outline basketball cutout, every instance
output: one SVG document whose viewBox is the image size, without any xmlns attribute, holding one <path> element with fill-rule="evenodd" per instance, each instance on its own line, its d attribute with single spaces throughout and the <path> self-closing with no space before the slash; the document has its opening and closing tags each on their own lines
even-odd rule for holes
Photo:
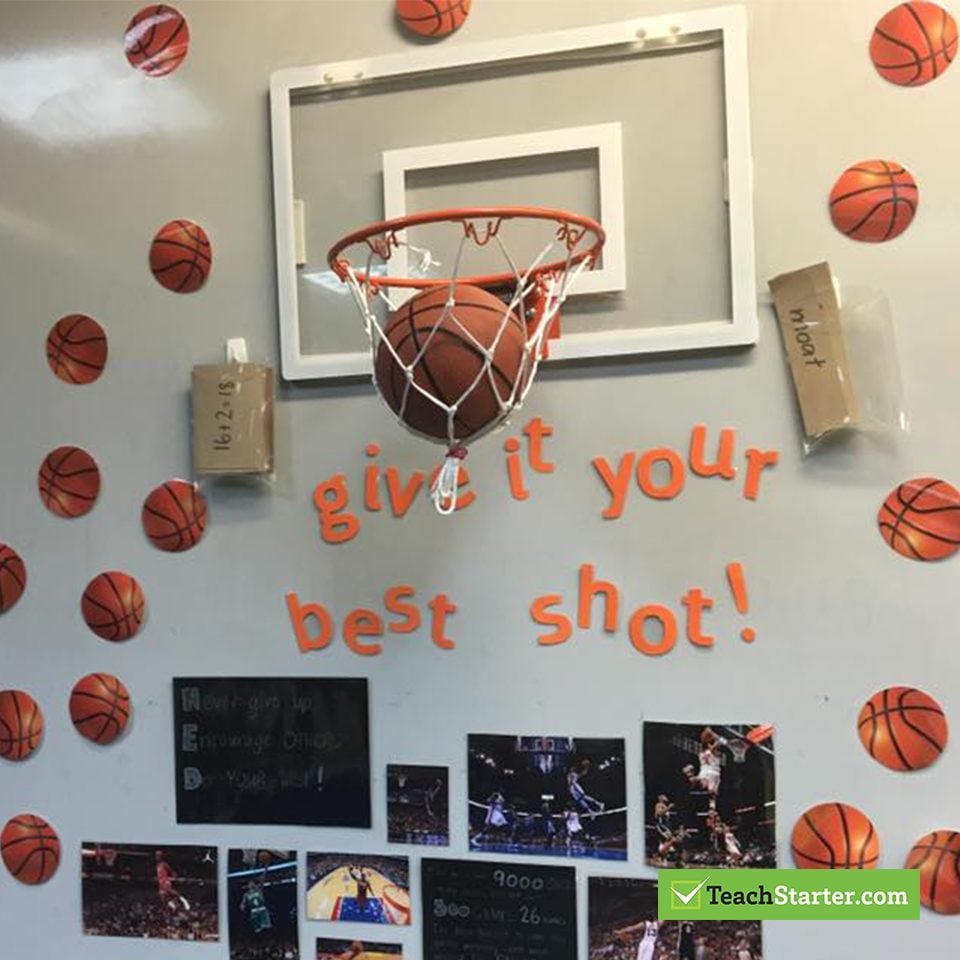
<svg viewBox="0 0 960 960">
<path fill-rule="evenodd" d="M 876 26 L 870 42 L 870 55 L 874 65 L 882 77 L 895 84 L 905 86 L 919 86 L 938 78 L 949 66 L 957 52 L 958 34 L 956 21 L 948 12 L 937 4 L 926 2 L 909 2 L 898 5 L 883 16 Z"/>
<path fill-rule="evenodd" d="M 124 39 L 125 54 L 130 64 L 149 76 L 155 77 L 167 75 L 179 67 L 187 55 L 189 44 L 189 30 L 185 18 L 175 8 L 165 5 L 153 5 L 140 10 L 128 24 Z"/>
<path fill-rule="evenodd" d="M 106 673 L 94 673 L 81 678 L 74 686 L 70 696 L 69 709 L 72 722 L 79 733 L 93 742 L 104 745 L 111 743 L 121 735 L 127 726 L 131 710 L 129 693 L 126 687 L 116 676 Z"/>
<path fill-rule="evenodd" d="M 184 480 L 173 479 L 152 490 L 143 504 L 142 521 L 145 532 L 153 544 L 160 549 L 169 552 L 182 552 L 190 549 L 202 539 L 207 521 L 207 503 L 197 485 Z"/>
<path fill-rule="evenodd" d="M 9 819 L 0 835 L 0 851 L 5 865 L 13 877 L 23 883 L 33 885 L 44 883 L 56 872 L 60 857 L 60 842 L 56 832 L 47 821 L 37 815 L 24 813 Z"/>
<path fill-rule="evenodd" d="M 26 692 L 19 690 L 1 690 L 0 695 L 0 756 L 12 761 L 21 761 L 29 757 L 39 746 L 43 736 L 44 726 L 44 719 L 42 711 L 34 699 Z"/>
<path fill-rule="evenodd" d="M 106 363 L 108 352 L 107 339 L 104 331 L 98 322 L 86 315 L 72 314 L 60 319 L 51 330 L 47 338 L 46 351 L 48 364 L 57 377 L 67 383 L 81 385 L 92 383 L 100 377 Z"/>
<path fill-rule="evenodd" d="M 382 336 L 399 356 L 399 364 L 384 341 L 376 348 L 375 381 L 387 404 L 412 431 L 435 439 L 464 441 L 501 421 L 518 377 L 529 377 L 530 365 L 525 362 L 526 331 L 521 321 L 495 295 L 472 285 L 458 284 L 454 287 L 454 307 L 449 311 L 446 306 L 450 289 L 447 285 L 420 292 L 389 317 Z M 429 397 L 449 406 L 457 405 L 450 436 L 447 412 Z M 484 372 L 486 350 L 494 349 L 490 372 Z M 411 368 L 412 381 L 408 383 L 406 368 Z"/>
<path fill-rule="evenodd" d="M 115 642 L 125 641 L 138 634 L 145 617 L 145 598 L 139 583 L 128 574 L 117 571 L 108 571 L 98 575 L 87 585 L 81 600 L 82 615 L 87 625 L 95 634 L 103 639 Z"/>
<path fill-rule="evenodd" d="M 203 286 L 211 270 L 212 260 L 211 244 L 204 229 L 193 221 L 179 218 L 162 226 L 153 239 L 150 251 L 150 268 L 158 282 L 167 289 L 179 293 L 193 293 Z"/>
<path fill-rule="evenodd" d="M 792 833 L 791 847 L 795 864 L 798 868 L 851 869 L 875 869 L 879 858 L 879 841 L 873 824 L 860 810 L 847 804 L 839 803 L 825 803 L 810 808 L 797 820 Z"/>
<path fill-rule="evenodd" d="M 838 179 L 832 189 L 829 201 L 832 221 L 838 230 L 854 240 L 877 243 L 891 240 L 904 232 L 913 220 L 919 201 L 918 187 L 912 175 L 900 164 L 884 160 L 866 160 L 849 167 Z"/>
<path fill-rule="evenodd" d="M 893 770 L 904 771 L 921 769 L 929 766 L 937 760 L 945 748 L 948 737 L 947 721 L 939 703 L 927 694 L 915 688 L 899 686 L 885 689 L 873 695 L 860 711 L 857 724 L 860 739 L 869 754 L 880 763 Z"/>
<path fill-rule="evenodd" d="M 960 832 L 948 830 L 938 830 L 923 837 L 912 847 L 905 864 L 906 869 L 918 869 L 920 873 L 920 888 L 921 904 L 939 913 L 948 914 L 960 913 Z"/>
<path fill-rule="evenodd" d="M 396 0 L 396 11 L 398 18 L 407 29 L 421 36 L 435 38 L 448 36 L 460 27 L 469 15 L 472 0 Z"/>
<path fill-rule="evenodd" d="M 86 515 L 93 507 L 100 490 L 100 474 L 96 462 L 87 452 L 78 447 L 64 446 L 56 449 L 47 455 L 40 468 L 38 482 L 41 500 L 50 512 L 60 517 L 74 518 Z"/>
<path fill-rule="evenodd" d="M 13 548 L 5 544 L 0 543 L 0 613 L 4 613 L 13 607 L 21 597 L 25 588 L 27 575 L 25 565 L 21 558 Z"/>
<path fill-rule="evenodd" d="M 907 558 L 920 561 L 941 560 L 954 554 L 960 546 L 960 493 L 950 484 L 936 478 L 922 477 L 900 484 L 885 500 L 878 513 L 878 523 L 881 535 L 887 544 L 898 553 Z"/>
</svg>

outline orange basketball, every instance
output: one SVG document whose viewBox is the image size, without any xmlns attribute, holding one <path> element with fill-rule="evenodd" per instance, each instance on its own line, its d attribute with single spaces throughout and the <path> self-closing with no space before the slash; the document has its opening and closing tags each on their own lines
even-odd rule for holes
<svg viewBox="0 0 960 960">
<path fill-rule="evenodd" d="M 60 517 L 73 518 L 80 517 L 92 510 L 100 490 L 100 473 L 95 460 L 85 451 L 78 447 L 62 446 L 49 453 L 40 467 L 38 482 L 41 500 L 49 511 Z"/>
<path fill-rule="evenodd" d="M 108 571 L 97 575 L 87 586 L 83 594 L 81 603 L 82 615 L 88 627 L 102 639 L 116 642 L 128 640 L 139 632 L 145 617 L 145 598 L 140 584 L 128 574 L 117 571 Z"/>
<path fill-rule="evenodd" d="M 883 160 L 866 160 L 849 167 L 838 179 L 832 189 L 829 200 L 832 220 L 837 229 L 852 239 L 865 242 L 883 242 L 897 237 L 907 229 L 915 215 L 919 200 L 918 186 L 910 173 L 899 163 Z"/>
<path fill-rule="evenodd" d="M 384 341 L 376 349 L 375 382 L 388 405 L 413 432 L 448 441 L 465 441 L 503 419 L 508 411 L 503 408 L 520 377 L 530 377 L 525 349 L 527 335 L 523 324 L 495 295 L 475 286 L 456 284 L 454 291 L 454 307 L 447 311 L 448 285 L 420 292 L 389 317 L 384 333 L 400 360 L 399 364 Z M 413 386 L 446 404 L 460 403 L 450 425 L 445 410 Z M 494 350 L 490 375 L 483 374 L 486 349 Z M 412 382 L 408 381 L 406 368 L 412 368 Z"/>
<path fill-rule="evenodd" d="M 950 14 L 937 4 L 926 2 L 909 2 L 900 4 L 884 15 L 876 25 L 870 44 L 870 56 L 878 72 L 887 80 L 898 85 L 913 86 L 925 84 L 941 75 L 949 66 L 957 52 L 958 34 L 956 22 Z"/>
<path fill-rule="evenodd" d="M 47 338 L 46 353 L 49 366 L 57 377 L 66 383 L 82 385 L 96 381 L 104 369 L 108 353 L 106 334 L 100 324 L 89 316 L 78 314 L 71 314 L 60 319 L 51 330 Z"/>
<path fill-rule="evenodd" d="M 860 810 L 847 804 L 836 802 L 817 805 L 807 810 L 797 821 L 792 832 L 791 847 L 795 864 L 799 868 L 854 869 L 875 869 L 879 858 L 879 841 L 873 824 Z"/>
<path fill-rule="evenodd" d="M 948 739 L 948 727 L 944 713 L 937 701 L 922 691 L 909 687 L 900 686 L 885 689 L 873 695 L 860 711 L 857 724 L 861 742 L 874 759 L 893 770 L 906 771 L 925 768 L 936 761 L 945 747 Z"/>
<path fill-rule="evenodd" d="M 939 560 L 950 556 L 960 548 L 960 493 L 950 484 L 937 478 L 922 477 L 900 484 L 885 500 L 878 513 L 878 524 L 883 539 L 898 553 L 913 560 L 928 561 Z"/>
<path fill-rule="evenodd" d="M 9 872 L 20 882 L 33 885 L 45 882 L 56 872 L 60 857 L 60 842 L 56 832 L 46 820 L 34 814 L 23 813 L 9 819 L 0 835 L 0 853 Z"/>
<path fill-rule="evenodd" d="M 472 0 L 396 0 L 396 10 L 398 18 L 407 29 L 419 35 L 434 38 L 439 38 L 447 36 L 459 28 L 469 15 Z"/>
<path fill-rule="evenodd" d="M 168 223 L 161 227 L 152 241 L 150 252 L 150 266 L 154 276 L 163 287 L 177 293 L 192 293 L 203 286 L 211 270 L 212 260 L 211 244 L 205 230 L 193 221 L 180 219 Z"/>
<path fill-rule="evenodd" d="M 170 552 L 183 552 L 195 546 L 202 538 L 207 521 L 207 506 L 205 498 L 196 484 L 187 481 L 173 479 L 156 488 L 147 496 L 142 509 L 142 523 L 147 536 L 157 548 Z"/>
<path fill-rule="evenodd" d="M 175 8 L 165 5 L 153 5 L 140 10 L 129 23 L 125 33 L 124 44 L 126 56 L 131 65 L 150 76 L 164 76 L 178 68 L 187 55 L 189 44 L 189 30 L 185 18 Z"/>
<path fill-rule="evenodd" d="M 921 904 L 939 913 L 948 914 L 960 913 L 960 832 L 949 830 L 938 830 L 923 837 L 914 845 L 907 857 L 905 865 L 906 869 L 919 869 Z"/>
<path fill-rule="evenodd" d="M 0 543 L 0 613 L 5 612 L 13 607 L 21 597 L 25 588 L 27 576 L 24 562 L 16 551 L 6 544 Z"/>
<path fill-rule="evenodd" d="M 116 676 L 106 673 L 94 673 L 86 676 L 77 681 L 72 690 L 69 703 L 69 709 L 72 722 L 79 733 L 95 743 L 108 744 L 114 741 L 125 729 L 129 720 L 131 710 L 129 693 L 125 686 Z"/>
<path fill-rule="evenodd" d="M 44 731 L 44 717 L 39 705 L 27 692 L 11 689 L 0 691 L 0 756 L 12 761 L 21 761 L 27 758 L 39 747 Z"/>
</svg>

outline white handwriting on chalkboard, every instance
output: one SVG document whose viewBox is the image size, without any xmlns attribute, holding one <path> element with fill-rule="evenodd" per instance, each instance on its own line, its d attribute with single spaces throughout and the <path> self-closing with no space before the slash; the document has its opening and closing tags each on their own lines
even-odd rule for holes
<svg viewBox="0 0 960 960">
<path fill-rule="evenodd" d="M 288 730 L 283 733 L 282 745 L 283 749 L 288 751 L 305 749 L 322 750 L 339 750 L 343 745 L 342 739 L 331 731 L 313 732 L 305 732 Z"/>
<path fill-rule="evenodd" d="M 224 773 L 230 785 L 238 789 L 250 792 L 265 792 L 274 790 L 274 785 L 266 770 L 228 770 Z"/>
<path fill-rule="evenodd" d="M 187 752 L 197 752 L 206 750 L 237 749 L 251 752 L 255 755 L 260 755 L 274 747 L 274 739 L 271 733 L 222 732 L 200 733 L 198 724 L 182 724 L 182 751 Z"/>
</svg>

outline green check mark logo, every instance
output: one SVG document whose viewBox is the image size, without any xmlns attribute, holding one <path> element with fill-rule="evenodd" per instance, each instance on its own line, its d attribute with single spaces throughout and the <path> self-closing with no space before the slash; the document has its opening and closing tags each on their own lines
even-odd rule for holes
<svg viewBox="0 0 960 960">
<path fill-rule="evenodd" d="M 681 883 L 685 885 L 690 881 L 675 881 L 671 883 L 671 892 L 685 907 L 690 905 L 691 901 L 697 896 L 710 877 L 708 876 L 701 881 L 695 888 L 688 893 L 682 893 L 677 889 L 677 885 Z"/>
</svg>

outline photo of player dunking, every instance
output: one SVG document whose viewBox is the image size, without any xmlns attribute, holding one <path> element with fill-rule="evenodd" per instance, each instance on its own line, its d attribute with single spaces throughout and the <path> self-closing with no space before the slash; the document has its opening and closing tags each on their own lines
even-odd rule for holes
<svg viewBox="0 0 960 960">
<path fill-rule="evenodd" d="M 296 856 L 293 851 L 245 849 L 228 851 L 228 868 L 229 939 L 231 960 L 297 960 L 299 953 L 298 941 Z"/>
<path fill-rule="evenodd" d="M 215 848 L 191 846 L 158 846 L 124 844 L 84 843 L 82 847 L 82 880 L 83 928 L 86 935 L 198 941 L 218 940 L 217 853 Z"/>
<path fill-rule="evenodd" d="M 389 842 L 441 846 L 449 845 L 448 786 L 448 768 L 444 767 L 390 764 L 387 768 L 387 817 Z"/>
<path fill-rule="evenodd" d="M 761 923 L 742 921 L 658 921 L 657 916 L 657 881 L 622 877 L 590 877 L 588 886 L 589 960 L 762 960 Z"/>
<path fill-rule="evenodd" d="M 644 724 L 644 776 L 646 823 L 646 863 L 660 867 L 776 867 L 774 731 L 772 725 L 692 724 L 648 722 Z"/>
<path fill-rule="evenodd" d="M 468 777 L 470 849 L 478 851 L 626 860 L 626 793 L 623 740 L 546 736 L 471 734 L 468 739 Z"/>
<path fill-rule="evenodd" d="M 316 943 L 316 960 L 401 960 L 403 954 L 402 945 L 396 944 L 364 941 L 351 941 L 327 938 L 317 938 Z"/>
<path fill-rule="evenodd" d="M 387 855 L 307 853 L 307 918 L 314 920 L 326 920 L 405 925 L 410 923 L 409 862 L 406 857 L 392 857 Z"/>
</svg>

